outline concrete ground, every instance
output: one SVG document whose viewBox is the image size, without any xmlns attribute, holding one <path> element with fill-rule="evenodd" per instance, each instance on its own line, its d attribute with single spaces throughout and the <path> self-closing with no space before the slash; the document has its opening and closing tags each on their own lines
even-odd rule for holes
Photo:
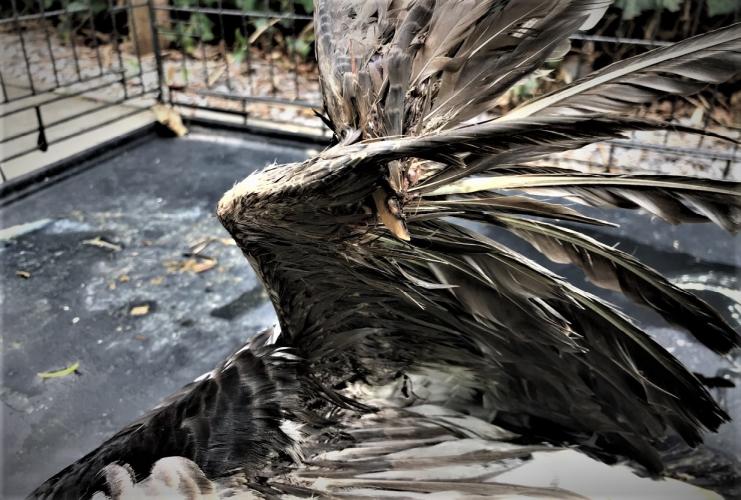
<svg viewBox="0 0 741 500">
<path fill-rule="evenodd" d="M 274 312 L 238 249 L 222 240 L 228 237 L 213 214 L 219 195 L 252 170 L 273 161 L 295 161 L 307 154 L 301 146 L 207 135 L 196 132 L 183 141 L 147 137 L 94 168 L 50 186 L 2 209 L 3 240 L 0 244 L 0 266 L 2 270 L 3 452 L 3 498 L 17 498 L 68 462 L 74 460 L 169 393 L 208 370 L 251 335 L 274 323 Z M 62 368 L 79 361 L 79 375 L 43 380 L 37 373 Z M 214 239 L 200 254 L 215 260 L 213 268 L 204 271 L 214 260 L 186 256 L 193 244 Z M 113 246 L 91 244 L 97 237 Z"/>
<path fill-rule="evenodd" d="M 4 207 L 0 213 L 0 272 L 2 388 L 2 498 L 21 498 L 47 477 L 78 458 L 179 387 L 208 370 L 251 335 L 275 321 L 274 313 L 252 271 L 213 215 L 216 201 L 235 181 L 267 163 L 297 161 L 311 153 L 306 145 L 196 128 L 183 139 L 163 139 L 150 134 L 104 156 L 93 167 L 47 186 Z M 712 302 L 733 323 L 739 326 L 741 315 L 739 242 L 711 225 L 672 227 L 635 213 L 619 212 L 614 217 L 624 226 L 618 233 L 597 235 L 643 259 Z M 725 363 L 699 348 L 687 336 L 613 294 L 606 297 L 637 316 L 643 325 L 693 369 L 712 376 Z M 738 424 L 728 425 L 708 440 L 711 445 L 732 454 L 741 452 Z M 730 413 L 741 419 L 741 388 L 719 393 Z M 64 377 L 44 379 L 37 374 L 64 368 L 79 362 L 78 372 Z M 579 283 L 579 273 L 555 265 L 554 269 Z M 522 245 L 517 248 L 533 255 Z"/>
</svg>

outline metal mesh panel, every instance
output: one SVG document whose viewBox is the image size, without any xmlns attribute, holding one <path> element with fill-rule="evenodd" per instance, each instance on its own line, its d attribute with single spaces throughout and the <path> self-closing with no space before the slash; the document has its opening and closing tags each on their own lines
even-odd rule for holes
<svg viewBox="0 0 741 500">
<path fill-rule="evenodd" d="M 167 89 L 168 101 L 186 113 L 208 118 L 218 112 L 232 116 L 216 118 L 244 123 L 261 123 L 305 130 L 322 128 L 322 123 L 312 111 L 321 107 L 318 77 L 313 54 L 311 23 L 311 7 L 304 1 L 194 0 L 187 6 L 164 5 L 153 7 L 156 11 L 169 13 L 165 26 L 160 18 L 155 26 L 168 48 L 161 53 L 164 76 L 163 86 Z"/>
<path fill-rule="evenodd" d="M 150 10 L 148 2 L 102 0 L 90 1 L 11 0 L 0 12 L 0 47 L 3 63 L 0 69 L 0 119 L 4 124 L 0 141 L 0 179 L 6 180 L 5 166 L 37 150 L 45 151 L 56 144 L 95 130 L 146 110 L 160 93 L 155 55 L 145 56 L 138 45 L 136 30 L 152 30 L 149 24 L 130 22 L 140 10 Z M 99 30 L 105 23 L 105 32 Z"/>
</svg>

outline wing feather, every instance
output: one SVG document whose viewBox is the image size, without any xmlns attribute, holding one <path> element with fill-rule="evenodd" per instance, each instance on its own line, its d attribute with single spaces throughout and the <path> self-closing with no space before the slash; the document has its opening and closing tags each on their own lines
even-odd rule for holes
<svg viewBox="0 0 741 500">
<path fill-rule="evenodd" d="M 576 231 L 539 221 L 500 215 L 496 217 L 504 227 L 531 243 L 539 251 L 555 262 L 573 264 L 581 268 L 592 282 L 598 286 L 623 293 L 635 301 L 653 309 L 671 323 L 689 331 L 703 344 L 718 353 L 725 353 L 741 345 L 739 337 L 714 309 L 696 296 L 674 285 L 656 271 L 646 266 L 630 255 L 602 243 Z"/>
<path fill-rule="evenodd" d="M 539 114 L 583 113 L 628 111 L 638 105 L 651 102 L 664 95 L 687 95 L 701 90 L 708 83 L 720 83 L 731 80 L 741 73 L 741 22 L 732 25 L 627 59 L 615 63 L 574 82 L 563 89 L 557 90 L 526 103 L 502 117 L 498 120 L 514 120 Z"/>
</svg>

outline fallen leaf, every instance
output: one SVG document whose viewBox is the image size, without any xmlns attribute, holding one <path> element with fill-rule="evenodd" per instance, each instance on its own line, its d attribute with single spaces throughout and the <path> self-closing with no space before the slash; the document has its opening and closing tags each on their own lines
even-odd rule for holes
<svg viewBox="0 0 741 500">
<path fill-rule="evenodd" d="M 83 241 L 82 244 L 110 250 L 114 252 L 120 251 L 122 248 L 121 246 L 104 240 L 99 236 L 95 237 L 95 238 Z"/>
<path fill-rule="evenodd" d="M 118 280 L 123 283 L 128 282 L 130 281 L 130 277 L 126 274 L 123 274 L 118 277 Z"/>
<path fill-rule="evenodd" d="M 130 315 L 133 316 L 143 316 L 148 314 L 150 309 L 149 305 L 145 304 L 143 305 L 135 306 L 130 309 Z"/>
<path fill-rule="evenodd" d="M 59 378 L 69 376 L 77 371 L 80 365 L 79 362 L 74 362 L 67 367 L 63 369 L 43 372 L 36 373 L 41 379 Z"/>
<path fill-rule="evenodd" d="M 181 263 L 179 261 L 173 260 L 167 260 L 162 262 L 165 268 L 168 273 L 172 273 L 179 272 L 181 267 Z"/>
<path fill-rule="evenodd" d="M 202 260 L 194 262 L 190 268 L 193 272 L 197 273 L 201 273 L 209 270 L 216 266 L 217 262 L 215 259 L 209 259 L 207 260 Z M 188 259 L 191 260 L 193 259 Z"/>
<path fill-rule="evenodd" d="M 151 108 L 158 122 L 170 129 L 176 136 L 181 137 L 187 134 L 188 130 L 183 124 L 181 116 L 172 107 L 161 104 L 157 104 Z"/>
<path fill-rule="evenodd" d="M 190 248 L 190 254 L 199 254 L 205 250 L 214 240 L 214 238 L 204 238 L 193 244 Z"/>
<path fill-rule="evenodd" d="M 252 35 L 249 39 L 249 46 L 253 45 L 260 37 L 264 33 L 270 28 L 277 24 L 277 23 L 281 21 L 279 18 L 275 18 L 270 20 L 270 21 L 260 25 Z"/>
<path fill-rule="evenodd" d="M 214 258 L 201 256 L 200 258 L 190 258 L 180 261 L 165 261 L 164 264 L 168 272 L 172 273 L 177 272 L 182 273 L 186 272 L 201 273 L 205 272 L 213 268 L 217 265 L 218 261 Z"/>
<path fill-rule="evenodd" d="M 166 76 L 166 82 L 169 86 L 173 86 L 172 85 L 175 80 L 175 77 L 177 69 L 176 65 L 171 65 L 167 67 Z"/>
<path fill-rule="evenodd" d="M 24 279 L 28 279 L 31 277 L 31 273 L 27 271 L 19 270 L 17 272 L 16 270 L 16 275 Z"/>
<path fill-rule="evenodd" d="M 159 276 L 150 279 L 150 284 L 155 285 L 159 285 L 163 283 L 165 277 Z"/>
<path fill-rule="evenodd" d="M 231 246 L 236 246 L 236 242 L 231 238 L 227 238 L 207 237 L 199 240 L 197 242 L 190 246 L 190 250 L 187 255 L 189 256 L 192 255 L 198 256 L 204 258 L 212 258 L 205 255 L 202 255 L 203 251 L 212 243 L 218 242 L 224 245 Z"/>
<path fill-rule="evenodd" d="M 700 127 L 702 126 L 703 119 L 705 115 L 705 108 L 698 106 L 694 111 L 691 116 L 690 121 L 693 126 Z"/>
</svg>

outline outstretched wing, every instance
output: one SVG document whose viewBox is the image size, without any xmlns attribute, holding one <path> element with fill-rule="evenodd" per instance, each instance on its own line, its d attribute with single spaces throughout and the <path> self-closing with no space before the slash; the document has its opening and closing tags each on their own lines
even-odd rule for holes
<svg viewBox="0 0 741 500">
<path fill-rule="evenodd" d="M 286 419 L 295 418 L 302 410 L 299 401 L 305 394 L 298 383 L 296 359 L 287 353 L 262 344 L 273 332 L 268 331 L 261 334 L 218 366 L 164 401 L 156 408 L 111 437 L 99 447 L 55 475 L 31 493 L 28 498 L 89 500 L 96 492 L 104 492 L 116 499 L 149 498 L 191 498 L 194 492 L 211 493 L 208 478 L 224 478 L 248 469 L 258 471 L 269 466 L 277 468 L 296 448 L 295 436 L 286 430 Z M 149 485 L 170 477 L 160 489 L 148 490 Z M 134 483 L 148 477 L 149 481 L 132 491 Z"/>
<path fill-rule="evenodd" d="M 565 54 L 569 47 L 568 38 L 575 31 L 592 27 L 610 4 L 611 0 L 527 0 L 512 2 L 493 0 L 350 0 L 318 0 L 315 4 L 315 22 L 317 55 L 326 110 L 338 136 L 344 137 L 356 130 L 365 138 L 416 134 L 460 123 L 487 110 L 493 101 L 517 81 L 536 69 L 547 59 Z"/>
<path fill-rule="evenodd" d="M 496 484 L 487 473 L 444 481 L 420 454 L 442 461 L 447 441 L 459 452 L 470 437 L 478 447 L 455 458 L 479 471 L 522 459 L 525 451 L 504 445 L 512 454 L 503 456 L 493 422 L 535 440 L 571 444 L 609 463 L 627 457 L 658 473 L 666 464 L 667 440 L 677 435 L 692 447 L 700 442 L 704 428 L 714 430 L 728 418 L 695 377 L 621 312 L 471 227 L 466 219 L 514 233 L 551 259 L 579 266 L 596 285 L 622 292 L 682 326 L 715 352 L 724 353 L 741 344 L 740 336 L 705 303 L 626 254 L 558 223 L 606 224 L 568 207 L 525 194 L 560 194 L 592 205 L 642 208 L 673 223 L 711 221 L 732 231 L 741 225 L 741 185 L 734 183 L 676 177 L 592 175 L 528 164 L 542 156 L 659 125 L 638 119 L 594 115 L 594 111 L 620 111 L 660 93 L 681 94 L 697 90 L 701 81 L 719 81 L 736 73 L 741 24 L 618 64 L 490 122 L 456 126 L 483 111 L 512 84 L 564 50 L 570 33 L 595 21 L 607 4 L 598 0 L 497 1 L 447 0 L 316 1 L 317 48 L 327 111 L 341 144 L 304 163 L 269 167 L 237 184 L 219 202 L 218 215 L 260 276 L 278 313 L 282 333 L 262 336 L 209 375 L 39 488 L 33 495 L 58 499 L 68 492 L 89 495 L 104 482 L 114 497 L 178 485 L 185 494 L 232 494 L 211 480 L 239 471 L 245 487 L 267 496 L 371 495 L 398 491 L 403 498 L 458 490 L 470 498 L 514 495 L 569 496 L 569 492 Z M 138 486 L 156 460 L 173 455 L 185 457 L 159 463 Z M 373 406 L 386 409 L 372 416 L 358 417 Z M 308 460 L 296 467 L 301 449 Z M 437 412 L 420 414 L 420 404 Z"/>
<path fill-rule="evenodd" d="M 364 138 L 419 134 L 453 126 L 488 111 L 494 101 L 514 84 L 540 67 L 544 61 L 564 55 L 569 47 L 568 37 L 579 29 L 589 29 L 600 19 L 611 0 L 563 0 L 503 2 L 492 0 L 382 0 L 366 1 L 322 0 L 316 2 L 315 21 L 317 54 L 326 110 L 338 136 L 345 137 L 356 131 Z M 663 95 L 687 95 L 701 90 L 708 83 L 719 83 L 731 79 L 741 71 L 741 43 L 738 39 L 738 26 L 731 26 L 714 32 L 612 64 L 563 89 L 557 90 L 523 105 L 499 119 L 510 120 L 539 114 L 610 113 L 626 111 Z"/>
<path fill-rule="evenodd" d="M 611 494 L 644 498 L 717 498 L 709 491 L 674 480 L 656 481 L 635 476 L 625 467 L 610 467 L 571 450 L 542 445 L 514 444 L 513 434 L 481 420 L 436 405 L 420 405 L 399 409 L 387 409 L 344 420 L 340 439 L 329 434 L 305 435 L 302 444 L 305 455 L 302 467 L 251 482 L 244 473 L 221 479 L 206 474 L 192 461 L 179 456 L 159 459 L 146 478 L 138 478 L 126 464 L 111 464 L 100 474 L 110 487 L 108 496 L 98 492 L 92 500 L 154 498 L 176 500 L 198 498 L 231 498 L 253 500 L 264 498 L 309 499 L 364 498 L 392 498 L 401 500 L 448 499 L 468 500 L 529 498 L 580 500 Z M 693 455 L 689 460 L 702 464 L 702 456 Z"/>
<path fill-rule="evenodd" d="M 375 51 L 348 65 L 339 87 L 337 67 L 321 74 L 342 109 L 356 114 L 348 121 L 328 103 L 329 114 L 339 129 L 360 128 L 366 141 L 338 146 L 301 165 L 271 168 L 242 182 L 225 196 L 218 215 L 253 263 L 270 292 L 283 327 L 282 343 L 295 349 L 331 386 L 342 387 L 356 379 L 379 384 L 402 373 L 424 378 L 435 372 L 451 374 L 435 393 L 433 401 L 553 442 L 571 442 L 604 459 L 626 455 L 656 472 L 663 467 L 660 451 L 667 436 L 678 435 L 692 446 L 700 442 L 702 429 L 715 429 L 727 419 L 698 380 L 621 312 L 459 221 L 467 218 L 512 232 L 555 261 L 577 264 L 595 284 L 621 292 L 687 329 L 708 347 L 722 354 L 740 344 L 739 334 L 705 303 L 630 256 L 558 225 L 558 220 L 599 223 L 563 206 L 523 197 L 522 193 L 559 193 L 591 204 L 647 209 L 671 222 L 712 221 L 730 230 L 738 229 L 741 200 L 740 184 L 675 177 L 590 175 L 527 164 L 546 155 L 618 136 L 624 131 L 656 128 L 663 125 L 636 119 L 583 113 L 566 113 L 564 108 L 582 102 L 579 89 L 600 89 L 599 75 L 571 85 L 556 104 L 516 117 L 451 128 L 456 121 L 476 115 L 498 94 L 549 56 L 559 41 L 588 20 L 571 2 L 546 2 L 550 10 L 537 16 L 518 10 L 527 2 L 472 9 L 470 25 L 448 30 L 461 36 L 460 40 L 431 58 L 448 57 L 454 61 L 404 78 L 402 125 L 387 111 L 395 80 L 392 68 L 395 44 L 409 41 L 403 54 L 413 61 L 434 37 L 433 23 L 451 19 L 436 12 L 463 2 L 438 2 L 431 13 L 427 2 L 381 2 L 366 6 L 379 19 L 396 19 L 373 46 Z M 624 87 L 633 73 L 646 85 L 655 70 L 658 83 L 688 75 L 701 80 L 703 67 L 728 64 L 706 74 L 713 81 L 733 74 L 741 24 L 632 59 L 629 70 L 613 80 Z M 340 91 L 375 66 L 382 78 L 372 92 L 375 121 L 361 119 L 363 103 Z M 322 31 L 322 9 L 317 10 L 324 53 L 337 54 L 344 40 Z M 494 64 L 476 59 L 480 50 L 488 50 Z M 383 132 L 406 137 L 372 139 Z M 352 22 L 340 29 L 352 39 Z M 361 19 L 359 11 L 349 10 L 349 19 Z M 652 96 L 662 88 L 651 84 Z M 480 79 L 473 72 L 482 63 Z"/>
<path fill-rule="evenodd" d="M 705 35 L 697 36 L 676 44 L 652 51 L 649 55 L 637 56 L 615 63 L 595 72 L 563 89 L 555 91 L 533 100 L 508 113 L 503 119 L 518 119 L 536 114 L 581 113 L 607 113 L 630 111 L 632 107 L 651 102 L 664 95 L 688 95 L 703 89 L 709 83 L 721 83 L 732 79 L 741 73 L 741 43 L 738 23 Z"/>
</svg>

